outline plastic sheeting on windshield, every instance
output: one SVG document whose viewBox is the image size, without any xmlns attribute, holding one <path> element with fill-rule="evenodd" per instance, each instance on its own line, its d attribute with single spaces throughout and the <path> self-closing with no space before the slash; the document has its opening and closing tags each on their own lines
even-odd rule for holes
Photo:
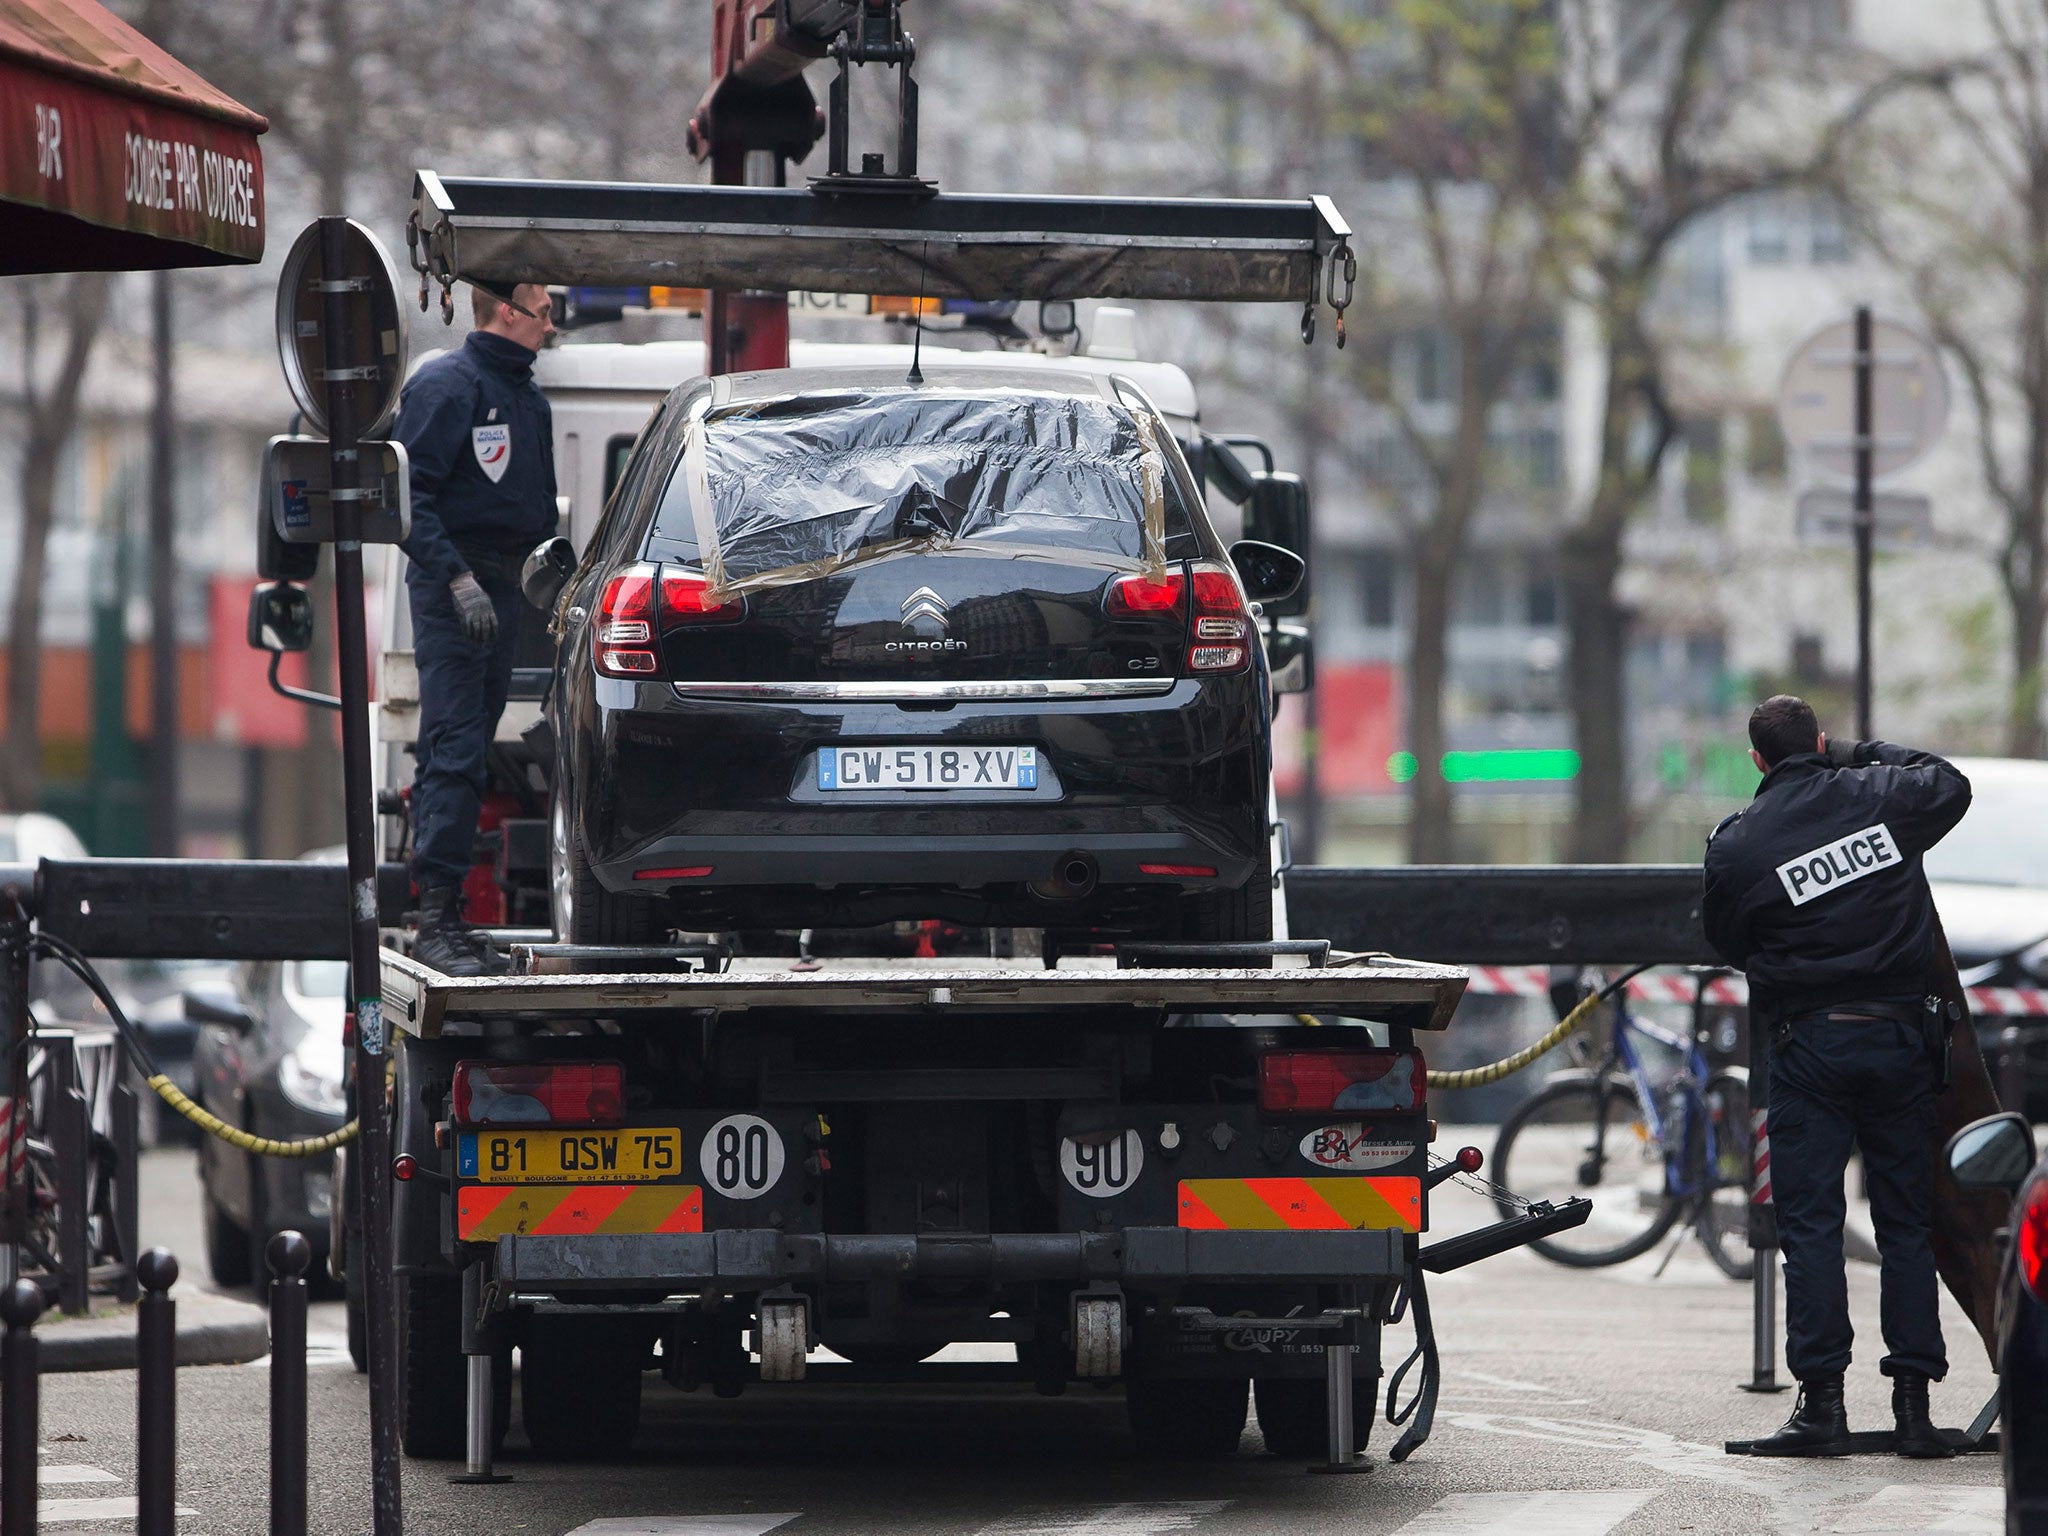
<svg viewBox="0 0 2048 1536">
<path fill-rule="evenodd" d="M 853 563 L 967 543 L 988 555 L 1066 559 L 1081 555 L 1155 570 L 1165 563 L 1167 468 L 1156 425 L 1147 416 L 1097 398 L 1025 391 L 990 394 L 861 391 L 766 401 L 716 412 L 689 425 L 681 472 L 673 478 L 657 520 L 657 531 L 687 517 L 714 589 L 736 592 L 814 579 Z"/>
</svg>

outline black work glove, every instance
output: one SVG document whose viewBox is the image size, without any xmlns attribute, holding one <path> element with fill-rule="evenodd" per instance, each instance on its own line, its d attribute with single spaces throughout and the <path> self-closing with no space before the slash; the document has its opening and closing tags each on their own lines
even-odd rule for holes
<svg viewBox="0 0 2048 1536">
<path fill-rule="evenodd" d="M 1830 738 L 1827 746 L 1826 757 L 1830 765 L 1840 768 L 1858 766 L 1862 763 L 1859 754 L 1863 743 L 1853 740 Z"/>
<path fill-rule="evenodd" d="M 450 582 L 450 589 L 465 637 L 478 646 L 489 646 L 495 641 L 498 627 L 494 604 L 471 572 L 464 571 Z"/>
</svg>

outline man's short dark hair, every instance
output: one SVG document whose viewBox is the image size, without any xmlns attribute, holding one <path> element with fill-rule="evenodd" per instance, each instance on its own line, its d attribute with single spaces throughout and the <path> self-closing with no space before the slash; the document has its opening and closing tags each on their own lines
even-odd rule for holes
<svg viewBox="0 0 2048 1536">
<path fill-rule="evenodd" d="M 1816 751 L 1820 728 L 1814 710 L 1800 697 L 1780 694 L 1770 697 L 1756 706 L 1749 719 L 1748 730 L 1752 745 L 1768 767 L 1774 767 L 1788 757 Z"/>
</svg>

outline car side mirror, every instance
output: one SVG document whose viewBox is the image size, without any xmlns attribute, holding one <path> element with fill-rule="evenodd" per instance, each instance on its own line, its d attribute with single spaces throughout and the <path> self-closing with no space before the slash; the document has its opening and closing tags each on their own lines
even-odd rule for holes
<svg viewBox="0 0 2048 1536">
<path fill-rule="evenodd" d="M 1296 623 L 1280 622 L 1266 638 L 1272 689 L 1275 695 L 1307 692 L 1314 686 L 1314 655 L 1312 637 L 1306 626 Z"/>
<path fill-rule="evenodd" d="M 1267 606 L 1269 611 L 1295 594 L 1306 575 L 1306 561 L 1286 548 L 1247 538 L 1232 545 L 1229 553 L 1249 598 Z"/>
<path fill-rule="evenodd" d="M 288 582 L 272 582 L 257 585 L 252 591 L 247 626 L 247 642 L 250 648 L 280 654 L 308 651 L 311 647 L 314 628 L 314 610 L 310 596 L 303 588 Z"/>
<path fill-rule="evenodd" d="M 185 1019 L 196 1024 L 221 1026 L 239 1033 L 247 1033 L 255 1028 L 256 1020 L 232 991 L 213 988 L 186 990 L 182 995 Z"/>
<path fill-rule="evenodd" d="M 569 539 L 557 536 L 542 543 L 529 554 L 522 568 L 521 589 L 528 603 L 541 612 L 551 612 L 578 563 L 574 548 Z"/>
<path fill-rule="evenodd" d="M 2036 1152 L 2030 1125 L 2021 1114 L 2009 1112 L 1980 1119 L 1962 1128 L 1948 1142 L 1944 1158 L 1957 1185 L 1965 1190 L 1998 1190 L 2009 1194 L 2016 1190 L 2035 1164 Z"/>
</svg>

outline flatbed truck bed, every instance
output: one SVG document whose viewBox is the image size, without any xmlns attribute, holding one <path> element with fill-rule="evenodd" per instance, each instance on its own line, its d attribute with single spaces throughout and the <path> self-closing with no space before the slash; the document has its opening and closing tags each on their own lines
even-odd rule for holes
<svg viewBox="0 0 2048 1536">
<path fill-rule="evenodd" d="M 396 1253 L 403 1301 L 405 1437 L 412 1454 L 488 1456 L 510 1404 L 490 1383 L 519 1346 L 526 1432 L 543 1455 L 609 1454 L 632 1439 L 644 1376 L 731 1396 L 758 1382 L 802 1381 L 813 1353 L 828 1347 L 868 1377 L 914 1377 L 922 1360 L 955 1341 L 1012 1343 L 1017 1378 L 1056 1394 L 1075 1381 L 1122 1382 L 1142 1447 L 1193 1458 L 1230 1452 L 1254 1389 L 1270 1445 L 1309 1457 L 1345 1428 L 1360 1447 L 1371 1424 L 1350 1422 L 1349 1389 L 1378 1387 L 1380 1327 L 1421 1301 L 1432 1136 L 1418 1036 L 1445 1028 L 1466 984 L 1463 970 L 1310 946 L 1130 946 L 1118 954 L 1021 959 L 729 959 L 714 949 L 618 951 L 517 945 L 513 975 L 454 980 L 394 951 L 383 958 L 384 1012 L 392 1031 Z M 1342 1376 L 1345 1423 L 1330 1418 Z"/>
</svg>

